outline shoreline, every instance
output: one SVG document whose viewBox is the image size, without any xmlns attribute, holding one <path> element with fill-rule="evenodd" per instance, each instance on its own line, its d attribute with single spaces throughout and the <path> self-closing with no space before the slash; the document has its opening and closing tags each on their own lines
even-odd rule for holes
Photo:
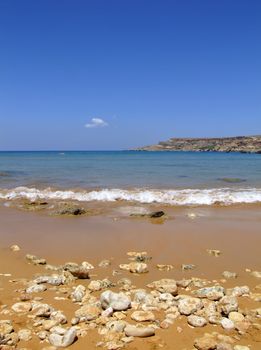
<svg viewBox="0 0 261 350">
<path fill-rule="evenodd" d="M 20 346 L 38 349 L 51 349 L 46 340 L 40 341 L 37 335 L 43 326 L 33 327 L 29 318 L 22 314 L 12 312 L 11 305 L 18 301 L 23 290 L 37 274 L 42 275 L 56 273 L 46 269 L 44 265 L 29 264 L 25 258 L 25 254 L 33 254 L 46 259 L 48 264 L 60 266 L 69 261 L 79 264 L 85 260 L 95 267 L 90 272 L 90 279 L 79 279 L 69 284 L 56 287 L 46 284 L 48 290 L 30 295 L 29 303 L 35 302 L 41 296 L 41 302 L 63 311 L 69 323 L 61 326 L 65 329 L 71 328 L 70 320 L 83 303 L 75 303 L 71 301 L 70 294 L 77 285 L 82 285 L 88 289 L 89 282 L 108 278 L 116 286 L 106 288 L 116 292 L 120 291 L 119 281 L 125 278 L 131 280 L 131 289 L 122 291 L 133 299 L 135 289 L 140 288 L 150 291 L 146 286 L 153 281 L 168 278 L 177 281 L 196 278 L 205 282 L 206 286 L 221 285 L 226 289 L 248 285 L 251 294 L 237 298 L 245 318 L 250 319 L 251 310 L 257 309 L 260 303 L 253 300 L 253 295 L 260 295 L 260 279 L 252 276 L 250 271 L 261 271 L 260 255 L 261 237 L 260 232 L 261 218 L 259 206 L 241 207 L 175 208 L 163 207 L 169 218 L 128 217 L 121 212 L 122 203 L 117 203 L 112 207 L 102 210 L 99 214 L 90 216 L 49 216 L 43 211 L 24 211 L 13 208 L 0 207 L 0 218 L 1 222 L 0 233 L 0 265 L 2 274 L 11 274 L 11 276 L 0 275 L 1 305 L 0 320 L 11 319 L 16 333 L 21 329 L 31 329 L 32 340 L 18 342 Z M 129 343 L 124 343 L 109 332 L 115 343 L 110 349 L 121 348 L 120 344 L 129 350 L 140 349 L 194 349 L 195 339 L 204 337 L 204 333 L 216 333 L 231 338 L 232 346 L 239 345 L 250 346 L 250 350 L 258 350 L 260 345 L 260 330 L 254 328 L 261 322 L 258 317 L 251 321 L 251 327 L 241 334 L 235 329 L 228 331 L 217 325 L 208 324 L 203 327 L 192 327 L 187 324 L 187 316 L 180 315 L 166 329 L 157 322 L 141 322 L 142 324 L 156 326 L 156 335 L 148 338 L 135 338 Z M 105 340 L 106 336 L 99 334 L 99 329 L 106 329 L 106 325 L 97 324 L 99 318 L 91 322 L 83 322 L 76 325 L 79 339 L 68 348 L 74 350 L 87 349 L 97 349 L 97 343 L 103 342 L 102 348 L 110 348 Z M 140 274 L 132 273 L 121 269 L 119 265 L 130 263 L 127 253 L 132 252 L 145 252 L 153 259 L 146 261 L 149 272 Z M 136 310 L 132 308 L 114 316 L 110 316 L 106 322 L 117 321 L 119 317 L 131 324 L 136 324 L 129 317 Z M 226 279 L 221 275 L 225 271 L 234 271 L 239 277 Z M 154 311 L 158 322 L 164 322 L 164 311 Z M 185 294 L 192 295 L 191 288 L 186 289 L 179 287 L 178 296 Z M 208 254 L 207 249 L 218 249 L 222 253 L 217 257 Z M 107 268 L 99 268 L 99 263 L 105 259 L 111 262 Z M 158 269 L 157 264 L 174 266 L 169 271 Z M 12 252 L 9 247 L 16 244 L 22 249 L 17 252 Z M 194 269 L 182 270 L 182 264 L 195 265 Z M 90 293 L 98 300 L 104 290 Z M 156 205 L 150 206 L 150 210 L 163 209 Z M 187 216 L 193 212 L 196 216 Z M 33 316 L 30 310 L 29 317 Z"/>
</svg>

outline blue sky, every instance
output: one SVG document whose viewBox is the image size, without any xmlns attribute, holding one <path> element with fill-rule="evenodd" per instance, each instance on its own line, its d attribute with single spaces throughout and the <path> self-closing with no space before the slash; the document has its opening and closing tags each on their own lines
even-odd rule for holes
<svg viewBox="0 0 261 350">
<path fill-rule="evenodd" d="M 261 1 L 221 0 L 162 1 L 148 0 L 59 0 L 2 0 L 0 4 L 0 150 L 79 149 L 124 149 L 153 143 L 173 137 L 229 136 L 261 133 Z"/>
</svg>

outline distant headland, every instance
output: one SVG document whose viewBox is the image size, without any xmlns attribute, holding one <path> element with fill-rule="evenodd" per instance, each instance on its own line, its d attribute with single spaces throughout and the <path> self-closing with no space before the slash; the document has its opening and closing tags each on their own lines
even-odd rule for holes
<svg viewBox="0 0 261 350">
<path fill-rule="evenodd" d="M 255 153 L 261 154 L 261 134 L 256 136 L 240 136 L 232 137 L 210 138 L 171 138 L 166 141 L 160 141 L 158 144 L 146 146 L 135 149 L 135 150 L 140 151 L 183 151 L 206 152 L 226 152 Z"/>
</svg>

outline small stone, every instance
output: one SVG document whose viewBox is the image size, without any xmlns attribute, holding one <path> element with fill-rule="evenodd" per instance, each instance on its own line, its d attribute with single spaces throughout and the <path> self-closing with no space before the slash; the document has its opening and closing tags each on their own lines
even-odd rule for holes
<svg viewBox="0 0 261 350">
<path fill-rule="evenodd" d="M 234 322 L 227 318 L 223 318 L 221 321 L 221 325 L 224 329 L 229 330 L 231 330 L 235 328 Z"/>
<path fill-rule="evenodd" d="M 161 271 L 169 271 L 173 269 L 174 268 L 173 265 L 166 264 L 168 265 L 162 264 L 157 264 L 156 267 Z"/>
<path fill-rule="evenodd" d="M 35 255 L 27 254 L 26 257 L 27 260 L 32 263 L 36 265 L 44 265 L 46 264 L 46 260 L 43 258 L 39 258 L 36 256 Z"/>
<path fill-rule="evenodd" d="M 233 350 L 232 346 L 230 344 L 222 342 L 223 343 L 218 343 L 217 346 L 216 350 Z"/>
<path fill-rule="evenodd" d="M 225 277 L 227 279 L 233 278 L 237 278 L 237 273 L 228 271 L 224 271 L 222 274 L 224 278 Z"/>
<path fill-rule="evenodd" d="M 83 298 L 84 297 L 86 292 L 86 288 L 82 285 L 78 285 L 71 294 L 71 298 L 73 301 L 74 302 L 81 302 Z"/>
<path fill-rule="evenodd" d="M 75 263 L 69 262 L 64 265 L 63 268 L 65 271 L 69 271 L 73 276 L 79 279 L 89 279 L 89 270 L 93 268 L 94 267 L 90 264 L 86 262 L 79 265 Z"/>
<path fill-rule="evenodd" d="M 11 251 L 16 252 L 21 250 L 19 246 L 17 245 L 12 245 L 10 248 Z"/>
<path fill-rule="evenodd" d="M 80 320 L 78 317 L 73 317 L 71 320 L 71 325 L 73 326 L 78 324 Z"/>
<path fill-rule="evenodd" d="M 94 320 L 98 318 L 101 313 L 101 309 L 97 306 L 96 305 L 86 304 L 87 305 L 83 305 L 80 309 L 76 310 L 75 315 L 75 316 L 79 318 L 83 318 L 88 321 Z"/>
<path fill-rule="evenodd" d="M 189 315 L 187 319 L 189 325 L 193 326 L 194 327 L 202 327 L 206 325 L 207 324 L 207 320 L 203 317 L 198 316 L 194 315 Z"/>
<path fill-rule="evenodd" d="M 128 264 L 122 264 L 118 267 L 120 267 L 120 269 L 130 271 L 132 273 L 144 273 L 148 272 L 148 265 L 146 263 L 138 262 L 132 262 Z"/>
<path fill-rule="evenodd" d="M 126 310 L 130 307 L 131 303 L 131 301 L 128 296 L 123 293 L 115 293 L 109 290 L 103 292 L 100 297 L 101 304 L 103 309 L 107 309 L 108 307 L 112 307 L 114 311 L 122 311 Z"/>
<path fill-rule="evenodd" d="M 234 350 L 249 350 L 251 349 L 247 346 L 238 345 L 234 346 Z"/>
<path fill-rule="evenodd" d="M 192 264 L 182 264 L 181 266 L 182 270 L 186 271 L 187 270 L 192 270 L 196 268 L 196 265 Z"/>
<path fill-rule="evenodd" d="M 212 337 L 207 335 L 204 335 L 203 337 L 195 339 L 194 346 L 199 350 L 215 350 L 217 345 L 217 341 Z"/>
<path fill-rule="evenodd" d="M 106 268 L 110 266 L 111 265 L 111 261 L 109 260 L 103 260 L 97 265 L 102 268 Z"/>
<path fill-rule="evenodd" d="M 222 313 L 226 315 L 233 311 L 238 311 L 238 305 L 237 298 L 232 296 L 224 296 L 224 297 L 220 299 L 219 303 L 217 306 L 217 310 Z"/>
<path fill-rule="evenodd" d="M 244 320 L 244 318 L 243 314 L 242 314 L 238 312 L 230 312 L 229 315 L 229 319 L 234 322 L 240 322 Z"/>
<path fill-rule="evenodd" d="M 136 311 L 132 313 L 131 316 L 132 319 L 138 322 L 150 321 L 154 321 L 155 319 L 155 315 L 150 311 Z"/>
<path fill-rule="evenodd" d="M 16 312 L 17 313 L 25 313 L 29 312 L 32 308 L 32 304 L 28 302 L 19 302 L 12 305 L 12 310 Z"/>
<path fill-rule="evenodd" d="M 169 293 L 173 295 L 177 295 L 178 288 L 177 287 L 176 281 L 172 279 L 160 279 L 162 280 L 155 281 L 147 285 L 149 288 L 154 289 L 160 292 L 161 293 Z"/>
<path fill-rule="evenodd" d="M 155 335 L 155 329 L 152 327 L 138 327 L 130 325 L 127 325 L 124 330 L 126 335 L 126 336 L 141 337 L 147 337 Z"/>
<path fill-rule="evenodd" d="M 102 316 L 105 317 L 109 317 L 113 315 L 113 308 L 112 307 L 108 307 L 107 309 L 102 312 Z"/>
<path fill-rule="evenodd" d="M 28 329 L 22 329 L 18 331 L 18 334 L 19 340 L 25 341 L 29 341 L 32 337 L 32 334 L 30 330 Z"/>
<path fill-rule="evenodd" d="M 159 218 L 165 215 L 164 211 L 156 211 L 149 214 L 150 219 L 151 218 Z"/>
<path fill-rule="evenodd" d="M 193 292 L 197 297 L 202 298 L 206 298 L 213 301 L 216 301 L 220 299 L 224 296 L 225 290 L 223 287 L 219 286 L 215 286 L 211 287 L 205 287 L 197 290 Z"/>
<path fill-rule="evenodd" d="M 49 340 L 52 345 L 58 347 L 62 347 L 64 348 L 69 346 L 75 341 L 76 337 L 76 329 L 73 327 L 66 331 L 64 335 L 61 335 L 53 333 L 49 336 Z"/>
<path fill-rule="evenodd" d="M 4 336 L 11 333 L 12 331 L 13 333 L 13 329 L 12 322 L 9 320 L 0 320 L 0 334 L 4 335 Z"/>
<path fill-rule="evenodd" d="M 221 251 L 216 249 L 207 249 L 207 253 L 210 255 L 212 255 L 216 257 L 219 257 L 221 255 Z"/>
<path fill-rule="evenodd" d="M 261 271 L 252 271 L 251 273 L 251 277 L 252 276 L 256 278 L 261 278 Z"/>
<path fill-rule="evenodd" d="M 203 304 L 201 300 L 197 298 L 189 297 L 185 297 L 187 298 L 180 299 L 178 302 L 178 309 L 181 314 L 185 315 L 189 315 L 194 313 L 199 310 L 203 307 Z"/>
<path fill-rule="evenodd" d="M 30 286 L 26 289 L 26 293 L 39 293 L 44 291 L 48 289 L 47 288 L 45 285 L 41 284 L 42 285 L 36 284 L 34 284 Z"/>
</svg>

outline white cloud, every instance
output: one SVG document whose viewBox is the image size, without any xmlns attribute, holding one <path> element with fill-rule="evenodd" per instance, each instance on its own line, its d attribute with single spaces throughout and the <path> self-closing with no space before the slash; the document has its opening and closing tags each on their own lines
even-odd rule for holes
<svg viewBox="0 0 261 350">
<path fill-rule="evenodd" d="M 90 123 L 85 124 L 85 127 L 88 128 L 104 127 L 108 126 L 108 123 L 103 120 L 104 119 L 98 118 L 92 118 Z"/>
</svg>

